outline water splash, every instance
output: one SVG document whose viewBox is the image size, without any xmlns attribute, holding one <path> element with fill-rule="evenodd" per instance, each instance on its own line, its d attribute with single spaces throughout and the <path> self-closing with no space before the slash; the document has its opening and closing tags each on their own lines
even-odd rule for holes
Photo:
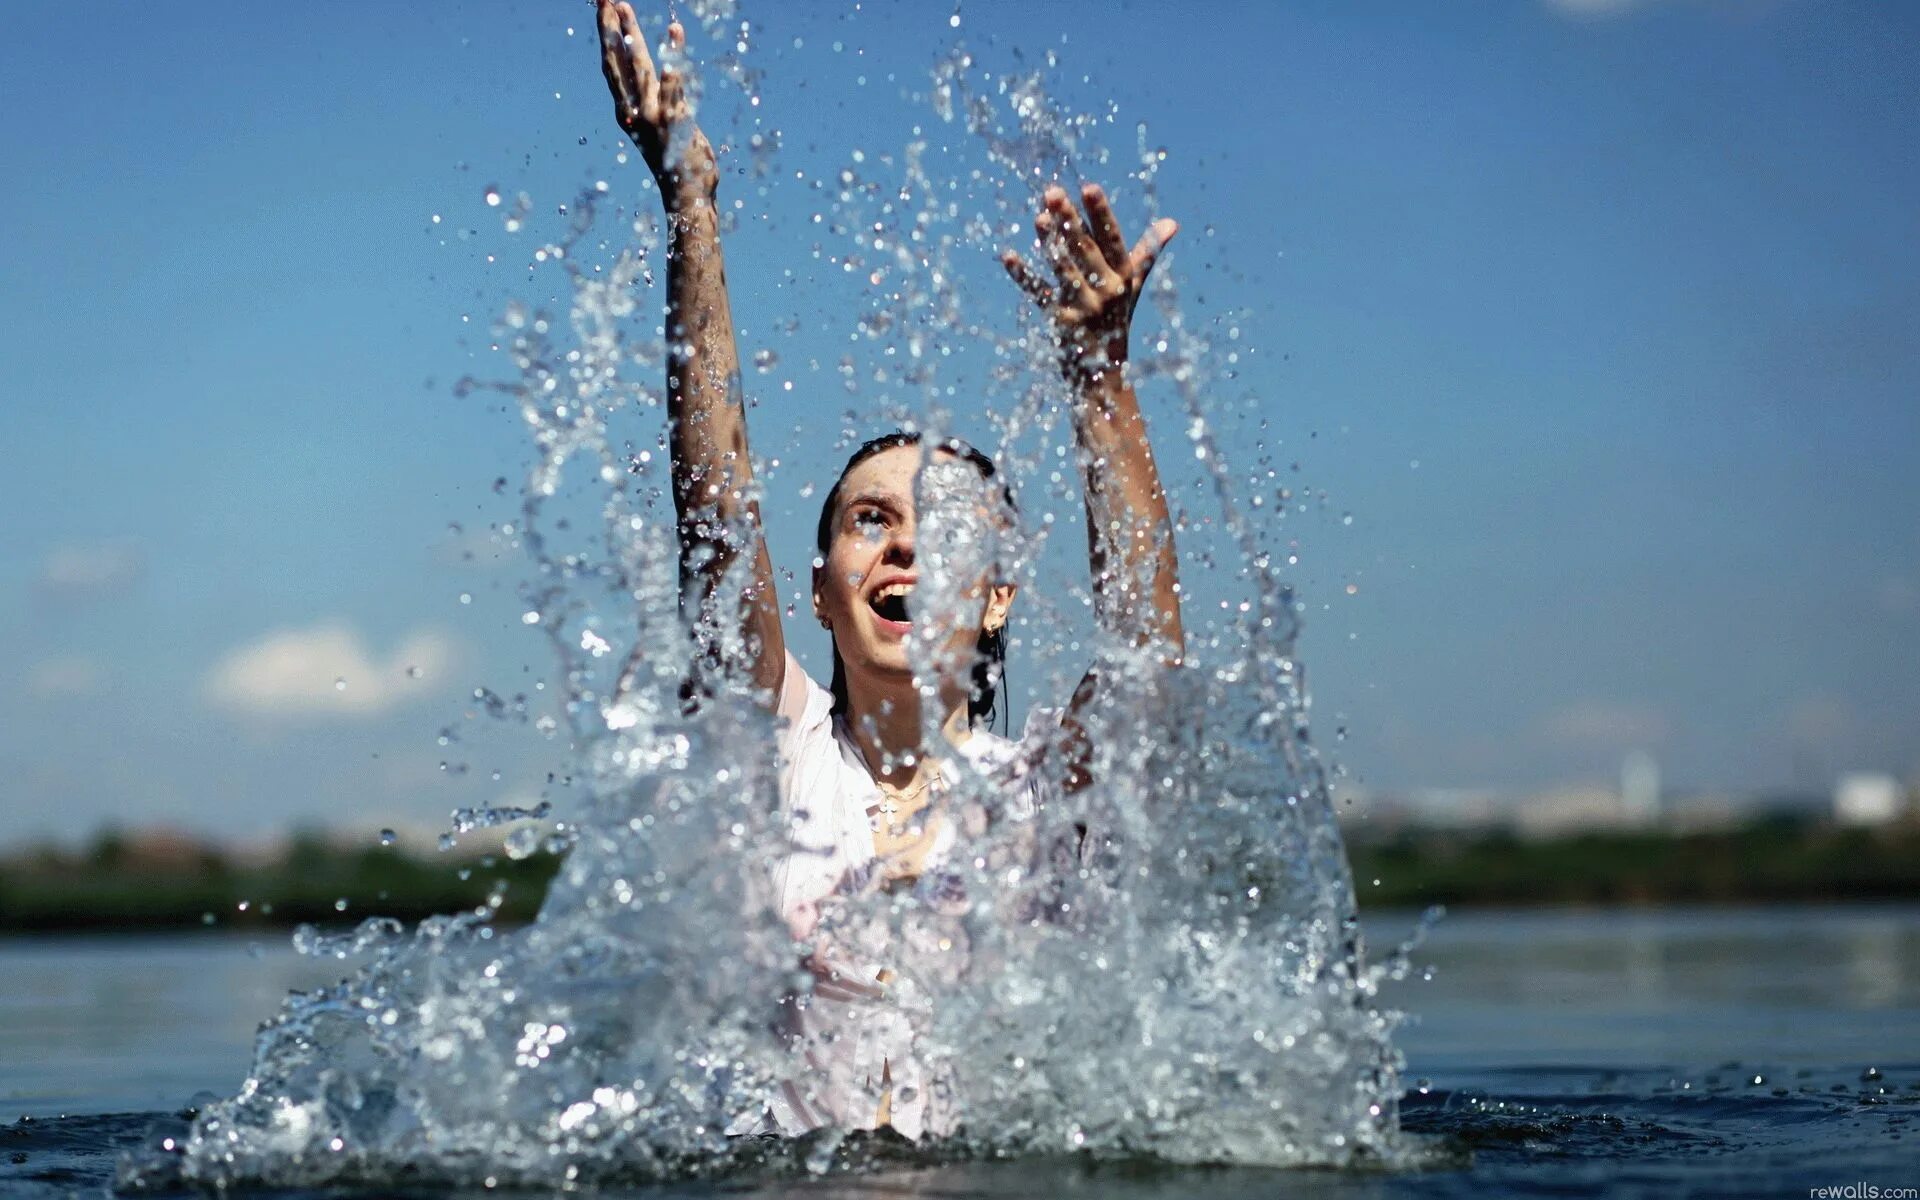
<svg viewBox="0 0 1920 1200">
<path fill-rule="evenodd" d="M 1043 562 L 1078 504 L 1068 410 L 1045 323 L 1032 315 L 1008 327 L 1009 296 L 968 287 L 972 262 L 1022 229 L 1046 183 L 1113 169 L 1094 117 L 1057 112 L 1036 72 L 994 75 L 962 48 L 938 64 L 927 100 L 966 135 L 955 147 L 916 137 L 899 156 L 856 153 L 839 174 L 831 225 L 868 303 L 853 325 L 863 353 L 841 364 L 850 390 L 875 389 L 881 410 L 937 439 L 968 426 L 948 409 L 958 381 L 985 392 L 987 444 L 1021 494 L 1017 516 L 983 503 L 971 467 L 930 464 L 919 476 L 923 628 L 961 619 L 968 581 L 990 566 L 1023 587 L 1017 650 L 1062 699 L 1092 657 L 1108 684 L 1080 717 L 1096 748 L 1085 791 L 1062 787 L 1057 720 L 1033 721 L 1039 811 L 1008 814 L 1005 779 L 969 767 L 941 802 L 968 836 L 953 860 L 905 893 L 850 896 L 831 908 L 823 934 L 896 964 L 894 995 L 948 1111 L 925 1155 L 1090 1152 L 1198 1161 L 1333 1165 L 1400 1160 L 1398 1061 L 1372 991 L 1385 968 L 1368 966 L 1322 768 L 1310 740 L 1294 598 L 1280 577 L 1271 509 L 1246 512 L 1208 400 L 1223 355 L 1184 314 L 1172 261 L 1155 274 L 1151 295 L 1163 328 L 1134 364 L 1146 387 L 1172 386 L 1202 487 L 1177 520 L 1187 572 L 1221 563 L 1245 599 L 1204 620 L 1190 611 L 1189 666 L 1171 672 L 1096 631 L 1070 646 L 1058 631 L 1084 626 L 1090 588 L 1053 583 Z M 773 722 L 739 678 L 709 677 L 714 696 L 690 712 L 681 686 L 696 662 L 741 658 L 724 631 L 690 631 L 679 610 L 677 541 L 659 447 L 634 451 L 610 427 L 660 421 L 666 350 L 641 303 L 661 244 L 657 220 L 612 212 L 600 183 L 561 208 L 563 229 L 528 255 L 533 272 L 560 272 L 565 311 L 510 304 L 495 331 L 512 376 L 465 385 L 507 399 L 534 446 L 518 534 L 531 559 L 524 619 L 548 640 L 564 697 L 545 730 L 566 740 L 585 798 L 562 813 L 565 860 L 534 925 L 496 929 L 490 906 L 407 929 L 377 919 L 344 936 L 301 931 L 303 952 L 368 960 L 338 986 L 295 997 L 260 1031 L 252 1073 L 237 1096 L 205 1107 L 173 1154 L 129 1159 L 122 1183 L 309 1186 L 400 1181 L 553 1186 L 860 1163 L 832 1132 L 789 1147 L 736 1137 L 794 1065 L 772 1018 L 782 999 L 811 985 L 771 896 L 771 867 L 786 850 L 777 797 Z M 737 30 L 717 72 L 752 109 L 761 83 L 731 3 L 694 6 L 710 38 Z M 1162 153 L 1141 132 L 1130 177 L 1151 213 Z M 542 809 L 456 813 L 456 830 L 550 815 Z M 745 556 L 716 601 L 723 611 L 747 584 Z M 913 659 L 930 679 L 938 649 L 916 632 Z M 755 167 L 778 151 L 755 125 Z M 937 179 L 928 159 L 942 153 L 963 164 Z M 515 230 L 532 209 L 521 199 L 506 217 Z M 877 419 L 851 413 L 849 434 Z"/>
</svg>

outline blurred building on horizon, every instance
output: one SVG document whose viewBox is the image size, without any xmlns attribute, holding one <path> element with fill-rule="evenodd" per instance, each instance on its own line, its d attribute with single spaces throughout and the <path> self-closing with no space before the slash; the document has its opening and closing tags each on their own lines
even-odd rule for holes
<svg viewBox="0 0 1920 1200">
<path fill-rule="evenodd" d="M 1405 831 L 1450 831 L 1464 833 L 1503 830 L 1524 838 L 1544 839 L 1586 832 L 1660 831 L 1682 833 L 1729 828 L 1757 820 L 1778 819 L 1805 823 L 1862 826 L 1889 825 L 1920 816 L 1920 779 L 1903 782 L 1890 772 L 1850 771 L 1839 774 L 1828 791 L 1785 789 L 1745 792 L 1706 788 L 1664 788 L 1657 760 L 1642 750 L 1625 756 L 1617 782 L 1565 783 L 1537 789 L 1425 788 L 1377 792 L 1346 780 L 1334 784 L 1335 807 L 1348 834 L 1357 838 L 1390 837 Z"/>
</svg>

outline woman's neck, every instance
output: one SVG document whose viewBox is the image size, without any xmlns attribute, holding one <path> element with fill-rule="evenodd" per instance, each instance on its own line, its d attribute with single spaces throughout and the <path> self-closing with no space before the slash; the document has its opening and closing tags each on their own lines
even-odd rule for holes
<svg viewBox="0 0 1920 1200">
<path fill-rule="evenodd" d="M 923 747 L 923 704 L 917 688 L 909 681 L 897 688 L 860 687 L 859 682 L 849 679 L 846 725 L 876 781 L 895 788 L 911 786 L 922 773 L 933 768 L 930 760 L 939 753 L 928 754 Z M 972 735 L 965 692 L 942 697 L 946 712 L 941 724 L 942 740 L 950 746 L 961 745 Z"/>
</svg>

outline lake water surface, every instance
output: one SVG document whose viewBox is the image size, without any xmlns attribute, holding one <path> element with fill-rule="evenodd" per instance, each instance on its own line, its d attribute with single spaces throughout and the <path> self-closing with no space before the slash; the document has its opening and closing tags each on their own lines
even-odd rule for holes
<svg viewBox="0 0 1920 1200">
<path fill-rule="evenodd" d="M 874 1177 L 782 1184 L 759 1194 L 1020 1195 L 1073 1191 L 1088 1195 L 1459 1194 L 1806 1194 L 1812 1186 L 1920 1187 L 1920 931 L 1920 906 L 1707 910 L 1472 912 L 1446 917 L 1415 957 L 1416 973 L 1386 990 L 1387 1002 L 1411 1014 L 1398 1040 L 1408 1061 L 1404 1124 L 1452 1148 L 1445 1168 L 1413 1175 L 1192 1169 L 1054 1161 L 950 1166 Z M 100 1194 L 110 1176 L 113 1147 L 138 1140 L 152 1116 L 93 1118 L 94 1114 L 171 1113 L 202 1092 L 230 1094 L 247 1072 L 253 1030 L 286 991 L 335 979 L 341 964 L 298 959 L 280 935 L 0 940 L 0 1122 L 0 1195 Z M 1413 923 L 1410 915 L 1386 913 L 1367 921 L 1376 947 L 1395 943 Z"/>
</svg>

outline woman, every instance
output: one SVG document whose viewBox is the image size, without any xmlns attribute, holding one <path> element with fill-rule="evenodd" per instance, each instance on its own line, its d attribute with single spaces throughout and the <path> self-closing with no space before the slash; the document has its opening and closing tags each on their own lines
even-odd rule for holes
<svg viewBox="0 0 1920 1200">
<path fill-rule="evenodd" d="M 1018 779 L 1036 754 L 1059 754 L 1051 774 L 1069 792 L 1091 783 L 1093 755 L 1081 718 L 1101 690 L 1098 670 L 1087 673 L 1061 720 L 1062 732 L 1023 748 L 978 726 L 996 707 L 1005 625 L 1016 589 L 988 573 L 963 592 L 967 620 L 934 641 L 936 711 L 929 715 L 907 659 L 916 573 L 915 480 L 929 450 L 912 434 L 890 435 L 861 446 L 827 495 L 819 523 L 811 606 L 835 647 L 832 687 L 821 689 L 786 649 L 770 557 L 760 532 L 717 218 L 715 160 L 675 71 L 656 71 L 630 4 L 597 0 L 602 62 L 618 118 L 658 181 L 667 221 L 668 412 L 673 485 L 681 548 L 682 605 L 707 650 L 703 671 L 744 673 L 780 719 L 781 801 L 792 831 L 793 852 L 777 873 L 782 912 L 798 941 L 811 941 L 825 902 L 861 887 L 907 884 L 941 860 L 960 834 L 941 815 L 938 796 L 962 758 Z M 1060 187 L 1048 187 L 1034 226 L 1052 278 L 1044 278 L 1011 250 L 1001 257 L 1013 280 L 1051 316 L 1062 371 L 1074 388 L 1073 418 L 1083 472 L 1096 615 L 1111 634 L 1171 667 L 1182 659 L 1183 639 L 1171 522 L 1127 369 L 1130 320 L 1148 272 L 1177 224 L 1157 220 L 1129 252 L 1104 192 L 1090 183 L 1083 190 L 1084 217 Z M 817 980 L 809 996 L 793 1000 L 794 1032 L 809 1069 L 773 1099 L 768 1127 L 792 1134 L 823 1124 L 862 1129 L 888 1125 L 913 1138 L 943 1119 L 911 1054 L 912 1030 L 884 1004 L 889 975 L 880 965 L 848 963 L 816 944 L 805 961 Z M 932 448 L 936 460 L 963 460 L 979 472 L 988 495 L 997 483 L 991 459 L 957 442 Z M 742 554 L 751 560 L 751 584 L 723 607 L 721 581 Z M 940 717 L 936 744 L 925 744 L 926 716 Z M 1032 803 L 1029 784 L 1010 781 L 1018 802 Z M 672 23 L 668 43 L 683 49 L 684 32 Z M 744 647 L 746 662 L 727 661 L 729 646 Z"/>
</svg>

